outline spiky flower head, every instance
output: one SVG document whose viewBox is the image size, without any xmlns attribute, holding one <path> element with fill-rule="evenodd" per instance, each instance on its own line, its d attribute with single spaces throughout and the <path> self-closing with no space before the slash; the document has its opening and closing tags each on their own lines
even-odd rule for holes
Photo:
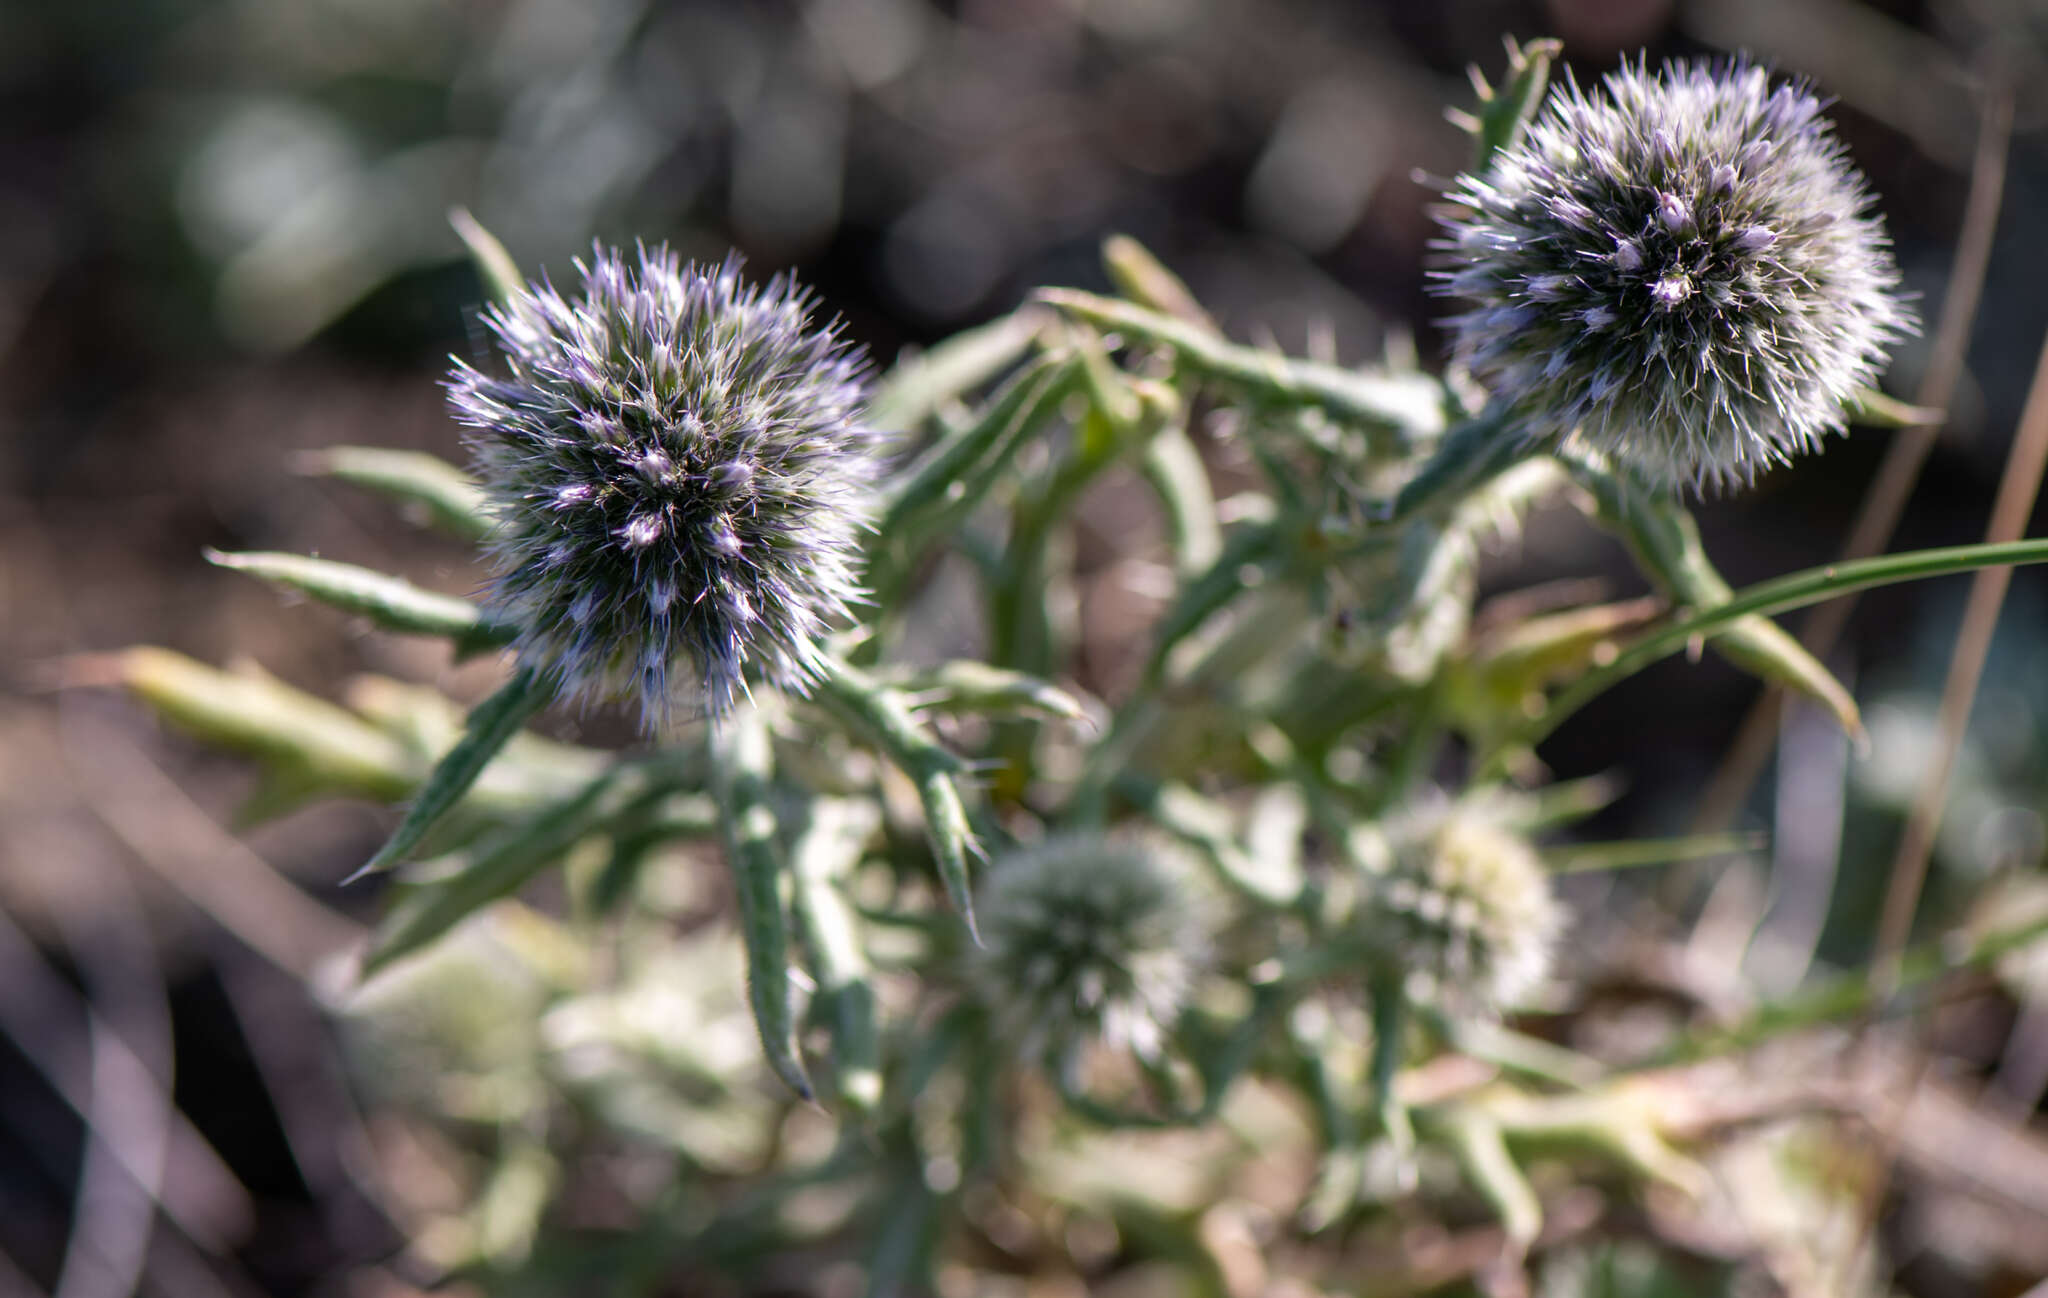
<svg viewBox="0 0 2048 1298">
<path fill-rule="evenodd" d="M 1391 829 L 1381 858 L 1373 862 L 1356 913 L 1357 932 L 1372 959 L 1399 979 L 1408 997 L 1459 1014 L 1488 1014 L 1523 1002 L 1547 977 L 1563 916 L 1542 863 L 1528 841 L 1501 822 L 1500 809 L 1479 801 L 1423 809 Z"/>
<path fill-rule="evenodd" d="M 973 956 L 975 985 L 995 1015 L 998 1031 L 1027 1058 L 1053 1054 L 1066 1057 L 1092 1040 L 1154 1058 L 1189 997 L 1208 947 L 1198 905 L 1178 861 L 1140 841 L 1076 834 L 1059 836 L 1003 856 L 988 869 L 976 903 L 984 947 Z"/>
<path fill-rule="evenodd" d="M 720 266 L 686 265 L 664 247 L 628 256 L 599 246 L 589 264 L 578 262 L 582 292 L 567 298 L 545 283 L 529 285 L 483 316 L 505 357 L 503 378 L 457 363 L 448 386 L 456 418 L 471 429 L 474 460 L 495 512 L 493 611 L 518 628 L 517 651 L 573 698 L 635 697 L 650 730 L 694 684 L 712 715 L 726 711 L 750 678 L 803 692 L 822 671 L 822 638 L 859 597 L 855 561 L 876 437 L 862 421 L 862 363 L 831 327 L 811 323 L 809 296 L 784 276 L 749 287 L 732 258 Z"/>
<path fill-rule="evenodd" d="M 1888 346 L 1914 326 L 1895 294 L 1898 274 L 1869 195 L 1811 93 L 1796 85 L 1772 87 L 1760 67 L 1732 64 L 1626 65 L 1590 92 L 1571 82 L 1552 94 L 1519 143 L 1496 154 L 1485 174 L 1461 176 L 1450 189 L 1436 290 L 1474 303 L 1452 321 L 1459 356 L 1496 396 L 1516 406 L 1533 437 L 1579 434 L 1585 444 L 1656 481 L 1693 486 L 1739 484 L 1843 428 L 1845 399 L 1874 378 Z"/>
</svg>

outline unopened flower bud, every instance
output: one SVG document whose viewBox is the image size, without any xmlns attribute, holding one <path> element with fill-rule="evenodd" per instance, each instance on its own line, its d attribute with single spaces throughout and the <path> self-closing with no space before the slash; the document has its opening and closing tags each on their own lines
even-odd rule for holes
<svg viewBox="0 0 2048 1298">
<path fill-rule="evenodd" d="M 1433 809 L 1394 829 L 1389 856 L 1370 876 L 1357 918 L 1370 951 L 1401 979 L 1408 995 L 1455 1013 L 1487 1014 L 1522 1003 L 1547 977 L 1562 918 L 1542 863 L 1528 841 L 1500 824 L 1495 810 L 1482 804 Z"/>
<path fill-rule="evenodd" d="M 1657 196 L 1658 215 L 1667 230 L 1675 234 L 1683 234 L 1691 229 L 1693 222 L 1691 206 L 1682 198 L 1674 194 L 1659 192 Z"/>
<path fill-rule="evenodd" d="M 1777 234 L 1766 226 L 1754 225 L 1745 228 L 1738 232 L 1735 239 L 1737 246 L 1746 252 L 1758 252 L 1768 248 L 1777 242 Z"/>
<path fill-rule="evenodd" d="M 1143 843 L 1078 834 L 1060 836 L 1001 857 L 989 867 L 975 904 L 984 948 L 974 955 L 975 982 L 1004 1039 L 1028 1057 L 1063 1056 L 1094 1041 L 1155 1058 L 1192 992 L 1196 974 L 1206 958 L 1207 942 L 1187 876 L 1176 860 Z"/>
<path fill-rule="evenodd" d="M 1673 274 L 1661 279 L 1651 286 L 1650 295 L 1657 305 L 1667 311 L 1674 309 L 1684 302 L 1692 293 L 1692 282 L 1682 274 Z"/>
</svg>

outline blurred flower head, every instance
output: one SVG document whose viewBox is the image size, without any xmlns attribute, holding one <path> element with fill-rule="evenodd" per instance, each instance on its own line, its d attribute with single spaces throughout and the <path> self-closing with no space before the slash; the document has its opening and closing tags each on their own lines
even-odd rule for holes
<svg viewBox="0 0 2048 1298">
<path fill-rule="evenodd" d="M 750 288 L 732 259 L 719 267 L 684 265 L 664 247 L 632 257 L 601 247 L 581 273 L 582 291 L 568 299 L 544 283 L 529 286 L 483 316 L 506 358 L 504 378 L 457 362 L 449 386 L 455 416 L 471 429 L 474 458 L 497 515 L 493 610 L 518 628 L 517 651 L 573 697 L 636 697 L 649 729 L 666 717 L 678 698 L 677 671 L 689 674 L 713 715 L 727 710 L 750 678 L 803 692 L 821 672 L 823 637 L 858 598 L 856 547 L 874 464 L 874 435 L 862 421 L 862 364 L 830 327 L 811 324 L 809 296 L 784 277 Z"/>
<path fill-rule="evenodd" d="M 977 987 L 995 1014 L 998 1030 L 1025 1056 L 1067 1052 L 1094 1041 L 1154 1058 L 1185 1005 L 1207 952 L 1207 939 L 1188 879 L 1177 863 L 1137 841 L 1077 834 L 1060 836 L 1004 856 L 991 865 L 976 904 L 984 946 L 974 957 Z"/>
<path fill-rule="evenodd" d="M 1914 325 L 1895 294 L 1898 274 L 1868 194 L 1812 95 L 1796 85 L 1773 88 L 1761 68 L 1736 64 L 1626 65 L 1590 92 L 1570 82 L 1552 95 L 1519 144 L 1496 154 L 1487 172 L 1460 177 L 1450 190 L 1436 289 L 1474 304 L 1451 321 L 1461 359 L 1502 399 L 1516 405 L 1535 437 L 1577 434 L 1590 446 L 1656 481 L 1701 485 L 1741 484 L 1842 427 L 1844 401 L 1874 379 L 1888 346 Z"/>
<path fill-rule="evenodd" d="M 1547 978 L 1563 917 L 1540 859 L 1528 841 L 1501 823 L 1500 808 L 1469 802 L 1421 810 L 1388 833 L 1390 850 L 1371 872 L 1357 912 L 1358 931 L 1373 959 L 1398 976 L 1410 998 L 1461 1014 L 1487 1014 L 1522 1003 Z"/>
</svg>

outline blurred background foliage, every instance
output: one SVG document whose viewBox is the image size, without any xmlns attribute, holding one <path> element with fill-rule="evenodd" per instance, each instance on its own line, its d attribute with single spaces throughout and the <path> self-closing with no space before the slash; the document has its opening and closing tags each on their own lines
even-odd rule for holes
<svg viewBox="0 0 2048 1298">
<path fill-rule="evenodd" d="M 754 1046 L 717 936 L 630 935 L 597 956 L 509 913 L 464 934 L 413 975 L 458 987 L 436 1000 L 361 1001 L 338 1039 L 322 1009 L 322 957 L 352 942 L 377 893 L 335 888 L 390 823 L 367 807 L 317 807 L 233 837 L 248 771 L 163 732 L 113 696 L 48 688 L 92 677 L 88 653 L 149 641 L 216 663 L 247 654 L 291 684 L 360 702 L 398 679 L 476 697 L 490 671 L 311 608 L 280 618 L 270 592 L 205 568 L 201 547 L 336 552 L 459 593 L 477 579 L 464 548 L 386 524 L 377 506 L 293 475 L 305 452 L 340 441 L 456 452 L 437 384 L 448 354 L 477 355 L 477 284 L 445 217 L 465 204 L 526 264 L 562 277 L 595 236 L 798 270 L 882 361 L 1011 307 L 1038 284 L 1098 285 L 1102 235 L 1131 232 L 1180 272 L 1231 333 L 1353 362 L 1389 347 L 1439 352 L 1423 285 L 1432 176 L 1458 170 L 1467 142 L 1443 117 L 1471 62 L 1497 67 L 1500 35 L 1557 35 L 1581 76 L 1629 55 L 1750 51 L 1827 91 L 1931 320 L 1945 290 L 1986 85 L 2014 95 L 2006 197 L 1963 391 L 1899 536 L 1900 547 L 1976 540 L 2048 315 L 2048 7 L 2037 0 L 957 0 L 448 0 L 14 0 L 0 9 L 0 1147 L 0 1292 L 308 1294 L 400 1294 L 427 1280 L 417 1257 L 520 1256 L 549 1198 L 571 1233 L 629 1223 L 664 1151 L 739 1170 L 774 1142 L 820 1141 L 821 1116 L 711 1083 Z M 1867 598 L 1834 665 L 1866 703 L 1872 752 L 1859 758 L 1817 718 L 1789 713 L 1776 766 L 1746 814 L 1771 845 L 1740 860 L 1573 881 L 1578 943 L 1592 963 L 1722 1007 L 1868 957 L 1885 865 L 1927 762 L 1962 586 L 1953 580 Z M 1840 1291 L 1774 1263 L 1767 1232 L 1855 1232 L 1842 1199 L 1873 1193 L 1899 1286 L 1915 1294 L 2019 1293 L 2048 1269 L 2048 1155 L 2027 1127 L 2048 1084 L 2048 986 L 2021 962 L 1931 1017 L 1942 1090 L 1905 1130 L 1895 1178 L 1792 1127 L 1730 1155 L 1753 1231 L 1693 1240 L 1681 1266 L 1646 1218 L 1545 1253 L 1540 1293 L 1630 1295 Z M 1937 853 L 1925 927 L 2043 906 L 2048 590 L 2026 570 L 2016 577 Z M 1593 824 L 1606 837 L 1682 830 L 1754 687 L 1722 666 L 1672 661 L 1587 709 L 1542 750 L 1558 776 L 1622 773 L 1628 792 Z M 1489 1255 L 1470 1230 L 1418 1221 L 1401 1240 L 1351 1241 L 1319 1269 L 1264 1255 L 1262 1175 L 1285 1177 L 1294 1115 L 1248 1113 L 1233 1152 L 1185 1151 L 1213 1175 L 1246 1178 L 1230 1212 L 1202 1222 L 1218 1293 L 1287 1293 L 1297 1269 L 1351 1277 L 1344 1292 L 1455 1292 Z M 1870 432 L 1700 511 L 1709 547 L 1737 583 L 1832 558 L 1887 435 Z M 1129 1155 L 1108 1137 L 1048 1173 L 1066 1204 L 1018 1238 L 1018 1257 L 1057 1251 L 1106 1292 L 1182 1292 L 1174 1259 L 1145 1233 L 1178 1199 L 1133 1207 L 1098 1184 Z M 1122 583 L 1127 524 L 1108 488 L 1082 534 L 1083 685 L 1114 690 L 1146 611 Z M 480 1170 L 475 1154 L 404 1115 L 497 1116 L 596 1079 L 612 1132 L 569 1159 L 541 1140 Z M 1560 510 L 1487 571 L 1491 590 L 1596 569 L 1637 590 L 1611 545 Z M 837 1293 L 860 1278 L 794 1258 L 772 1291 Z M 721 904 L 680 869 L 667 904 L 677 927 Z M 556 724 L 588 743 L 626 742 L 624 723 L 598 714 Z M 1926 343 L 1903 348 L 1890 386 L 1910 394 Z M 673 1292 L 722 1292 L 715 1269 L 671 1281 Z M 465 1007 L 460 1023 L 418 1018 L 419 1004 Z M 1131 1176 L 1169 1189 L 1184 1170 L 1139 1168 Z M 702 987 L 705 1005 L 663 1006 L 676 987 Z M 700 1025 L 688 1043 L 663 1037 L 671 1016 Z M 581 1288 L 535 1271 L 532 1293 Z M 588 960 L 618 961 L 599 995 Z"/>
</svg>

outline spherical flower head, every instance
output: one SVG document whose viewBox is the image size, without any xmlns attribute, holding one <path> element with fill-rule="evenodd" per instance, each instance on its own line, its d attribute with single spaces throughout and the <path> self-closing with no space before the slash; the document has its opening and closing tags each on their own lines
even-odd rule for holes
<svg viewBox="0 0 2048 1298">
<path fill-rule="evenodd" d="M 998 1032 L 1028 1058 L 1054 1053 L 1064 1057 L 1094 1041 L 1154 1059 L 1188 999 L 1207 950 L 1206 935 L 1187 875 L 1177 862 L 1142 843 L 1091 835 L 1065 835 L 1008 854 L 991 865 L 976 901 L 983 946 L 973 957 L 975 986 L 994 1013 Z"/>
<path fill-rule="evenodd" d="M 1812 95 L 1796 85 L 1772 88 L 1762 69 L 1740 63 L 1625 66 L 1589 93 L 1570 81 L 1552 95 L 1518 144 L 1495 155 L 1488 172 L 1460 177 L 1450 190 L 1435 290 L 1473 303 L 1452 321 L 1459 358 L 1541 438 L 1570 434 L 1655 482 L 1698 486 L 1740 484 L 1843 428 L 1845 399 L 1875 378 L 1888 346 L 1914 327 L 1895 291 L 1899 276 L 1869 196 Z"/>
<path fill-rule="evenodd" d="M 1459 1014 L 1489 1014 L 1522 1003 L 1547 977 L 1563 916 L 1542 863 L 1528 841 L 1501 823 L 1496 810 L 1479 803 L 1425 810 L 1391 832 L 1391 850 L 1371 873 L 1357 915 L 1365 945 L 1389 972 L 1398 976 L 1408 997 Z"/>
<path fill-rule="evenodd" d="M 448 387 L 455 416 L 470 429 L 475 465 L 496 515 L 491 611 L 517 628 L 516 651 L 572 698 L 636 697 L 649 730 L 666 718 L 680 697 L 722 715 L 753 678 L 803 693 L 824 667 L 823 638 L 859 598 L 857 548 L 875 462 L 875 434 L 862 422 L 863 364 L 831 327 L 811 324 L 809 296 L 785 277 L 749 287 L 733 259 L 720 266 L 684 265 L 664 247 L 627 256 L 600 246 L 589 264 L 578 263 L 582 292 L 566 298 L 544 283 L 529 286 L 483 316 L 505 357 L 502 378 L 457 362 Z"/>
</svg>

